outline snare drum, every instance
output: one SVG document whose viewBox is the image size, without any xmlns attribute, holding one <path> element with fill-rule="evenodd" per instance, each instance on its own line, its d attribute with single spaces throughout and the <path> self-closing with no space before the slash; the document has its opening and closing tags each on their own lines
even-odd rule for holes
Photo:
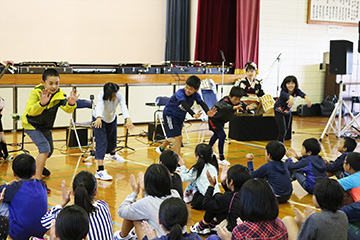
<svg viewBox="0 0 360 240">
<path fill-rule="evenodd" d="M 261 97 L 260 98 L 263 108 L 264 112 L 266 112 L 274 107 L 275 102 L 273 98 L 270 94 L 267 94 Z"/>
</svg>

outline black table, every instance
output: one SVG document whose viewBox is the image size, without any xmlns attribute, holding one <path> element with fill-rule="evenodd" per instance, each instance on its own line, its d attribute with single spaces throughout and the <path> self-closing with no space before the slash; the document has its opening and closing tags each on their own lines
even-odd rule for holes
<svg viewBox="0 0 360 240">
<path fill-rule="evenodd" d="M 229 123 L 229 135 L 228 133 L 229 138 L 234 139 L 240 141 L 254 141 L 273 140 L 277 140 L 278 128 L 276 122 L 275 117 L 271 116 L 248 116 L 250 115 L 244 116 L 234 115 L 231 119 Z M 291 139 L 291 134 L 292 130 L 291 127 L 289 131 L 288 131 L 285 139 L 287 140 Z"/>
</svg>

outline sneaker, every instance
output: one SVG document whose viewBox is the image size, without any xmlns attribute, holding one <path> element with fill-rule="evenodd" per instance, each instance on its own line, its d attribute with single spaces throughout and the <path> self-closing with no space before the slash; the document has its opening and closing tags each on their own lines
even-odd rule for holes
<svg viewBox="0 0 360 240">
<path fill-rule="evenodd" d="M 108 174 L 107 171 L 108 170 L 103 170 L 101 171 L 96 171 L 95 177 L 98 179 L 108 181 L 108 180 L 112 180 L 114 178 Z"/>
<path fill-rule="evenodd" d="M 230 162 L 224 159 L 225 160 L 220 160 L 217 162 L 221 165 L 230 165 Z"/>
<path fill-rule="evenodd" d="M 161 146 L 158 147 L 157 146 L 156 151 L 159 155 L 160 154 L 165 150 L 161 150 L 161 147 L 160 149 Z"/>
<path fill-rule="evenodd" d="M 9 161 L 13 159 L 14 157 L 12 155 L 8 155 L 5 159 L 7 161 Z"/>
<path fill-rule="evenodd" d="M 51 173 L 45 166 L 42 173 L 42 175 L 46 177 L 50 176 Z"/>
<path fill-rule="evenodd" d="M 125 159 L 116 153 L 113 155 L 110 154 L 109 157 L 111 159 L 117 161 L 117 163 L 124 163 L 125 161 Z"/>
<path fill-rule="evenodd" d="M 137 240 L 137 237 L 133 228 L 126 237 L 121 237 L 120 232 L 121 234 L 121 229 L 120 231 L 116 231 L 114 234 L 114 240 Z"/>
<path fill-rule="evenodd" d="M 51 189 L 47 187 L 47 183 L 45 181 L 41 180 L 42 183 L 45 187 L 48 195 L 49 194 L 51 193 Z"/>
<path fill-rule="evenodd" d="M 206 235 L 211 233 L 211 231 L 209 227 L 208 227 L 201 229 L 198 221 L 196 224 L 190 227 L 190 232 L 199 234 L 200 235 Z"/>
<path fill-rule="evenodd" d="M 192 201 L 193 197 L 193 195 L 188 195 L 190 196 L 184 196 L 183 199 L 185 203 L 190 203 Z"/>
</svg>

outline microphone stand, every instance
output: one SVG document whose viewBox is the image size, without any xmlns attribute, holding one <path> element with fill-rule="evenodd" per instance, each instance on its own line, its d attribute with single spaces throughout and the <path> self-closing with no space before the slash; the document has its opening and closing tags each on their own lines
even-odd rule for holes
<svg viewBox="0 0 360 240">
<path fill-rule="evenodd" d="M 225 53 L 221 50 L 220 49 L 220 53 L 222 57 L 223 62 L 222 60 L 222 76 L 221 91 L 220 89 L 221 95 L 221 100 L 223 97 L 223 92 L 224 78 L 224 74 L 225 70 L 224 66 L 226 61 L 224 54 Z"/>
<path fill-rule="evenodd" d="M 276 96 L 279 97 L 279 92 L 280 88 L 279 83 L 280 79 L 279 81 L 280 71 L 280 57 L 282 53 L 280 53 L 276 59 L 277 63 L 278 61 L 277 68 L 277 85 Z"/>
</svg>

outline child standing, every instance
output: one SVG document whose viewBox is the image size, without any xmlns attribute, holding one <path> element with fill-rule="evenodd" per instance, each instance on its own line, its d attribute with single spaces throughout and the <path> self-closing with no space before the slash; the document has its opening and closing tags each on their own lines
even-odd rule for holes
<svg viewBox="0 0 360 240">
<path fill-rule="evenodd" d="M 356 152 L 351 152 L 353 153 L 349 153 L 345 159 L 344 164 L 343 166 L 346 173 L 351 174 L 348 176 L 338 180 L 340 184 L 346 192 L 347 191 L 348 191 L 355 202 L 360 201 L 360 153 Z"/>
<path fill-rule="evenodd" d="M 316 208 L 321 208 L 321 212 L 317 213 L 308 206 L 306 213 L 301 213 L 296 207 L 295 210 L 296 217 L 294 218 L 288 216 L 283 219 L 283 221 L 288 230 L 289 236 L 289 240 L 301 239 L 316 239 L 339 240 L 347 240 L 348 221 L 345 213 L 339 210 L 341 204 L 343 199 L 343 190 L 337 181 L 333 179 L 325 178 L 318 181 L 314 189 L 313 202 Z"/>
<path fill-rule="evenodd" d="M 196 163 L 188 170 L 185 165 L 186 163 L 184 159 L 181 159 L 179 163 L 180 165 L 180 175 L 183 182 L 190 182 L 194 185 L 193 196 L 191 203 L 192 208 L 200 210 L 203 209 L 203 199 L 206 192 L 210 184 L 207 175 L 207 171 L 209 171 L 211 177 L 216 177 L 216 180 L 218 175 L 218 164 L 215 156 L 210 145 L 201 143 L 196 146 L 195 151 L 195 157 Z M 218 184 L 215 184 L 214 194 L 220 193 L 220 190 Z M 185 195 L 186 197 L 186 190 Z"/>
<path fill-rule="evenodd" d="M 160 205 L 166 198 L 173 197 L 179 197 L 177 190 L 171 190 L 171 178 L 168 170 L 163 164 L 152 164 L 146 170 L 145 175 L 139 174 L 138 180 L 135 179 L 134 175 L 130 175 L 130 184 L 132 189 L 132 193 L 126 197 L 126 198 L 121 204 L 118 210 L 118 214 L 123 220 L 121 231 L 114 232 L 114 239 L 119 240 L 128 239 L 134 237 L 132 229 L 134 226 L 138 240 L 144 238 L 144 233 L 141 228 L 141 221 L 147 221 L 151 228 L 155 230 L 158 236 L 166 235 L 159 223 L 159 209 Z M 143 198 L 136 200 L 136 199 L 141 189 Z"/>
<path fill-rule="evenodd" d="M 288 201 L 291 196 L 293 190 L 290 178 L 290 175 L 285 163 L 281 161 L 286 152 L 286 149 L 283 143 L 278 141 L 271 141 L 266 145 L 265 156 L 267 163 L 265 164 L 255 171 L 254 172 L 253 161 L 254 157 L 253 154 L 247 154 L 246 157 L 249 160 L 247 164 L 253 178 L 262 178 L 266 179 L 272 188 L 279 203 L 284 203 Z"/>
<path fill-rule="evenodd" d="M 52 130 L 56 115 L 59 107 L 67 113 L 72 113 L 76 107 L 76 101 L 78 97 L 76 89 L 72 90 L 67 98 L 65 93 L 59 88 L 60 80 L 59 73 L 54 69 L 48 69 L 43 72 L 41 84 L 38 85 L 31 91 L 30 96 L 26 104 L 26 109 L 23 114 L 22 119 L 22 125 L 28 135 L 37 147 L 39 152 L 38 156 L 36 158 L 36 169 L 35 178 L 42 179 L 42 175 L 50 175 L 50 172 L 45 168 L 45 162 L 51 155 L 54 149 L 51 128 Z M 47 192 L 51 192 L 49 188 Z"/>
<path fill-rule="evenodd" d="M 242 95 L 242 89 L 238 87 L 232 87 L 228 97 L 227 95 L 214 105 L 217 111 L 213 117 L 209 117 L 209 128 L 213 133 L 213 134 L 208 144 L 212 147 L 218 139 L 219 163 L 222 164 L 231 164 L 225 159 L 224 154 L 224 145 L 226 137 L 226 134 L 224 130 L 224 126 L 226 122 L 228 122 L 233 115 L 237 110 L 242 110 L 246 109 L 246 104 L 240 102 Z"/>
<path fill-rule="evenodd" d="M 5 160 L 12 160 L 13 158 L 13 156 L 8 154 L 7 146 L 5 137 L 3 129 L 2 121 L 3 111 L 2 113 L 4 106 L 4 100 L 1 96 L 0 99 L 0 158 L 1 158 Z"/>
<path fill-rule="evenodd" d="M 320 144 L 318 140 L 314 138 L 310 138 L 303 141 L 302 146 L 301 153 L 301 157 L 297 155 L 294 149 L 290 148 L 287 152 L 287 157 L 290 157 L 286 161 L 286 166 L 290 172 L 292 180 L 297 180 L 302 187 L 310 194 L 312 194 L 316 182 L 322 178 L 327 177 L 325 169 L 325 163 L 322 157 L 318 155 L 321 150 Z M 299 161 L 293 162 L 291 158 L 293 155 Z"/>
<path fill-rule="evenodd" d="M 213 195 L 216 182 L 216 177 L 211 177 L 210 173 L 207 174 L 210 185 L 207 190 L 204 197 L 203 203 L 203 207 L 206 211 L 202 220 L 194 225 L 190 227 L 190 231 L 196 233 L 203 235 L 208 234 L 222 221 L 227 218 L 228 212 L 233 199 L 238 193 L 244 183 L 251 178 L 249 171 L 245 166 L 238 164 L 231 167 L 226 173 L 227 176 L 223 184 L 225 184 L 225 193 L 223 194 L 217 193 L 219 194 Z"/>
<path fill-rule="evenodd" d="M 183 229 L 187 222 L 188 218 L 188 211 L 187 206 L 182 199 L 176 198 L 171 197 L 163 201 L 160 206 L 159 211 L 159 221 L 166 235 L 158 236 L 146 221 L 143 222 L 142 227 L 143 230 L 146 235 L 142 240 L 149 240 L 153 239 L 162 240 L 173 240 L 177 239 L 188 240 L 201 240 L 200 236 L 194 233 L 183 233 Z"/>
<path fill-rule="evenodd" d="M 182 200 L 183 198 L 183 184 L 180 176 L 176 171 L 179 161 L 179 156 L 173 151 L 169 149 L 166 149 L 161 153 L 160 158 L 160 164 L 162 164 L 167 167 L 170 173 L 171 177 L 171 189 L 173 189 L 177 190 Z"/>
<path fill-rule="evenodd" d="M 200 94 L 198 92 L 200 85 L 200 80 L 197 76 L 193 75 L 186 80 L 185 88 L 178 90 L 170 99 L 166 105 L 163 112 L 164 126 L 167 138 L 164 140 L 163 144 L 155 149 L 160 155 L 171 142 L 173 142 L 173 150 L 180 156 L 182 139 L 182 128 L 185 117 L 187 112 L 193 117 L 197 119 L 201 116 L 202 112 L 201 110 L 196 114 L 191 108 L 195 101 L 199 104 L 209 117 L 213 117 L 216 111 L 213 107 L 210 111 L 206 104 L 201 98 Z"/>
<path fill-rule="evenodd" d="M 279 98 L 274 105 L 274 109 L 275 117 L 279 132 L 277 138 L 278 141 L 284 142 L 287 131 L 291 128 L 292 120 L 292 116 L 291 112 L 294 104 L 295 97 L 299 96 L 305 99 L 308 107 L 311 107 L 311 101 L 309 97 L 303 92 L 299 89 L 299 85 L 296 77 L 292 75 L 285 77 L 281 85 L 281 90 Z"/>
<path fill-rule="evenodd" d="M 74 204 L 82 208 L 89 216 L 89 228 L 88 239 L 91 240 L 101 239 L 106 240 L 113 240 L 113 228 L 112 219 L 109 207 L 105 201 L 101 200 L 93 201 L 97 193 L 97 183 L 96 179 L 92 173 L 85 171 L 80 171 L 75 177 L 72 186 L 72 191 L 74 195 Z M 61 203 L 53 207 L 42 217 L 41 222 L 42 226 L 47 229 L 50 229 L 52 220 L 57 218 L 58 214 L 62 212 L 64 207 L 70 202 L 70 191 L 67 191 L 65 185 L 65 181 L 63 181 L 61 186 L 63 199 Z"/>
<path fill-rule="evenodd" d="M 125 99 L 123 95 L 119 91 L 119 87 L 117 84 L 109 82 L 104 85 L 103 90 L 98 94 L 97 103 L 96 107 L 93 113 L 93 117 L 94 133 L 96 145 L 95 158 L 98 164 L 98 168 L 95 175 L 96 178 L 102 180 L 112 180 L 113 177 L 108 174 L 104 167 L 104 158 L 106 153 L 110 153 L 110 159 L 116 160 L 118 163 L 122 163 L 126 160 L 120 156 L 115 152 L 117 141 L 117 123 L 116 108 L 119 103 L 125 120 L 125 126 L 131 130 L 134 128 L 127 109 Z"/>
<path fill-rule="evenodd" d="M 331 161 L 331 162 L 326 161 L 326 168 L 327 174 L 329 177 L 334 175 L 339 179 L 340 179 L 346 176 L 343 166 L 345 158 L 349 153 L 354 151 L 357 145 L 356 140 L 352 138 L 348 137 L 343 137 L 340 142 L 338 146 L 338 150 L 341 154 L 335 161 Z"/>
<path fill-rule="evenodd" d="M 244 183 L 239 193 L 240 214 L 239 224 L 232 230 L 232 234 L 226 227 L 216 226 L 218 236 L 211 236 L 207 239 L 212 240 L 219 239 L 219 236 L 222 240 L 239 239 L 266 239 L 270 240 L 274 239 L 281 240 L 288 240 L 288 235 L 287 230 L 282 221 L 278 218 L 279 210 L 278 204 L 274 194 L 269 184 L 263 179 L 250 179 Z"/>
<path fill-rule="evenodd" d="M 41 180 L 37 179 L 32 179 L 32 177 L 35 173 L 36 167 L 35 159 L 29 154 L 21 154 L 16 156 L 12 164 L 13 173 L 17 181 L 15 181 L 9 184 L 0 186 L 0 192 L 5 188 L 6 188 L 3 201 L 0 207 L 0 215 L 5 216 L 9 218 L 9 236 L 15 240 L 28 239 L 32 236 L 41 238 L 45 234 L 47 230 L 43 228 L 40 222 L 41 217 L 47 212 L 47 197 L 46 188 Z"/>
</svg>

